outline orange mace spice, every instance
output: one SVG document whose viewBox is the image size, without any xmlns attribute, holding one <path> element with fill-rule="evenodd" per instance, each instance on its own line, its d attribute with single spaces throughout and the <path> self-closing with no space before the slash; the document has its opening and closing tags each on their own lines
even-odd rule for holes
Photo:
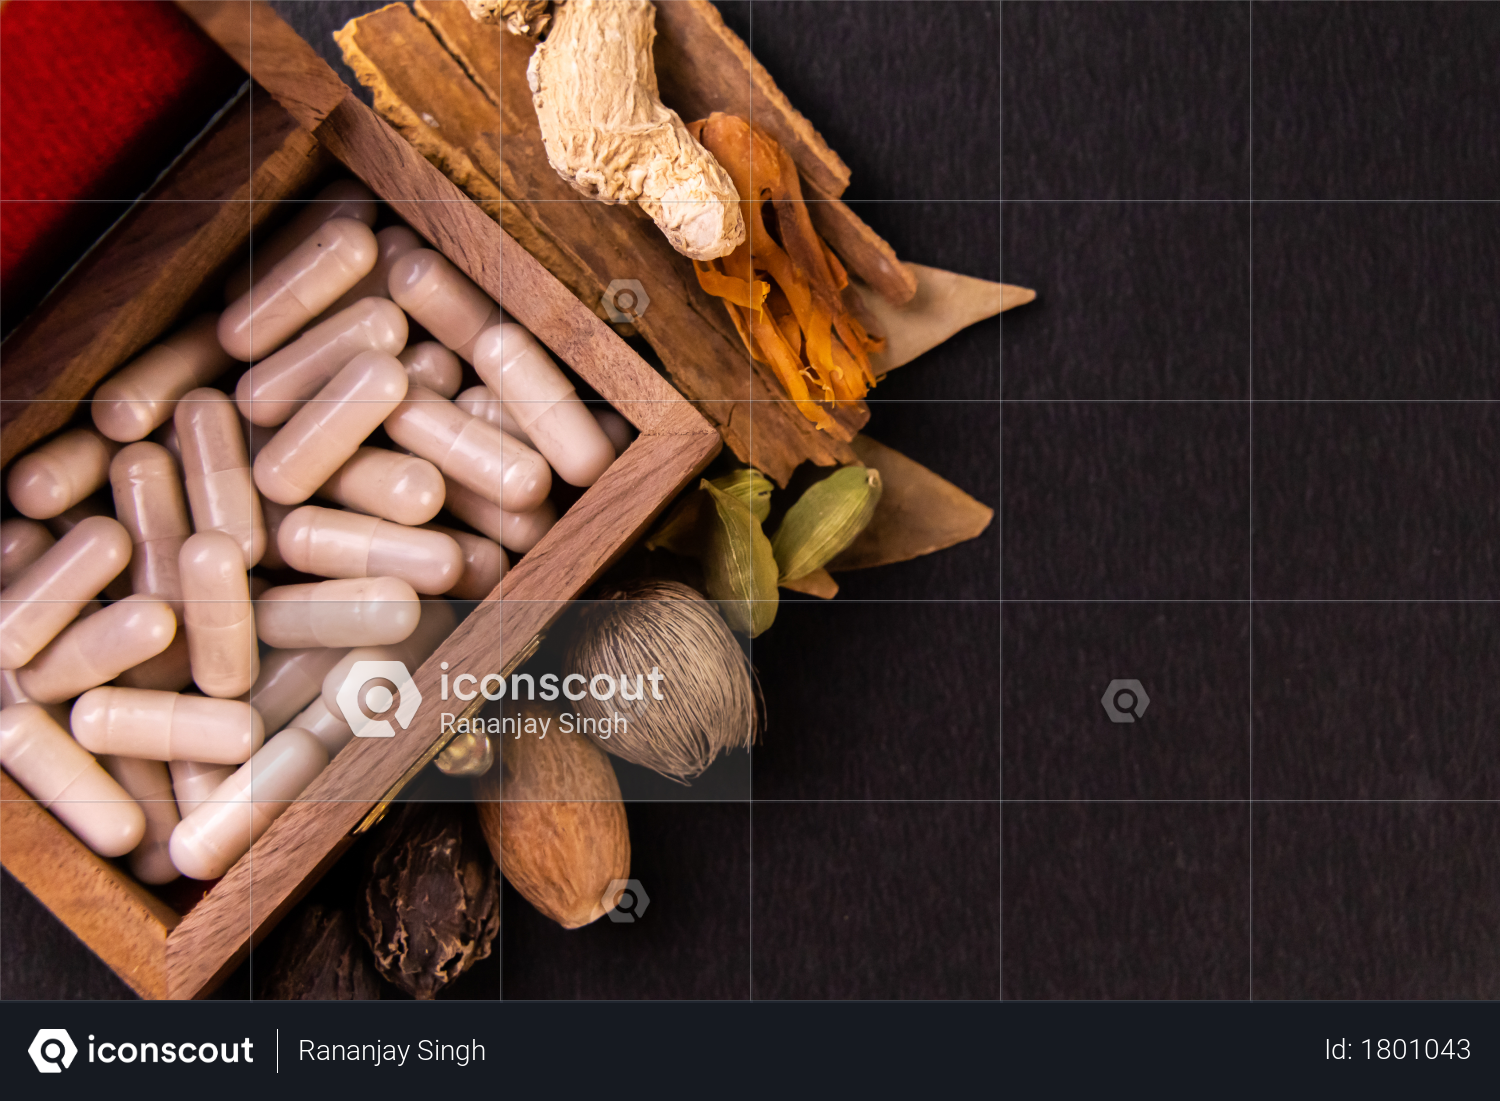
<svg viewBox="0 0 1500 1101">
<path fill-rule="evenodd" d="M 734 252 L 713 261 L 693 261 L 701 288 L 722 300 L 751 355 L 771 367 L 802 414 L 818 428 L 846 441 L 855 434 L 835 420 L 827 409 L 857 404 L 876 382 L 868 355 L 883 348 L 884 340 L 872 336 L 850 308 L 854 295 L 845 268 L 813 228 L 793 160 L 764 130 L 737 116 L 716 112 L 688 127 L 728 173 L 740 196 L 747 238 Z"/>
</svg>

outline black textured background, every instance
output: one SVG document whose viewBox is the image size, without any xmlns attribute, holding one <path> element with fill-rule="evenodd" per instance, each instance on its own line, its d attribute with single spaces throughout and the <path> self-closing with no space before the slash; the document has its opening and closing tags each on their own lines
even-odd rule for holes
<svg viewBox="0 0 1500 1101">
<path fill-rule="evenodd" d="M 632 803 L 633 870 L 653 900 L 640 922 L 563 932 L 507 891 L 501 959 L 465 985 L 470 996 L 707 998 L 1500 997 L 1500 690 L 1500 513 L 1496 359 L 1500 305 L 1500 178 L 1500 6 L 1483 3 L 754 2 L 721 4 L 731 24 L 853 169 L 849 200 L 907 259 L 1037 288 L 1038 302 L 968 331 L 876 390 L 870 431 L 999 509 L 1002 519 L 976 542 L 915 562 L 847 577 L 836 602 L 788 602 L 753 651 L 766 691 L 768 729 L 752 763 L 755 801 Z M 10 880 L 5 880 L 3 996 L 114 997 L 126 990 Z M 1097 702 L 1112 677 L 1139 677 L 1152 699 L 1140 723 L 1111 725 Z M 276 6 L 317 40 L 368 4 L 283 2 Z"/>
</svg>

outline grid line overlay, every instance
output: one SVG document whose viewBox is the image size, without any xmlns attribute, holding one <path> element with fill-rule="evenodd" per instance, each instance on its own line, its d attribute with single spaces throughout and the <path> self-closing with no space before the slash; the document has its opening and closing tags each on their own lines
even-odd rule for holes
<svg viewBox="0 0 1500 1101">
<path fill-rule="evenodd" d="M 999 411 L 996 445 L 999 480 L 995 522 L 999 537 L 997 598 L 935 596 L 915 599 L 869 599 L 838 597 L 840 603 L 963 605 L 993 606 L 997 609 L 996 718 L 998 789 L 994 799 L 871 798 L 835 799 L 758 797 L 755 791 L 755 746 L 749 750 L 749 787 L 744 799 L 692 799 L 688 802 L 744 804 L 747 812 L 748 876 L 747 994 L 755 1000 L 755 803 L 832 805 L 857 804 L 901 805 L 992 804 L 997 808 L 999 840 L 997 998 L 1005 998 L 1005 804 L 1034 805 L 1104 804 L 1109 805 L 1245 805 L 1248 830 L 1246 945 L 1248 965 L 1246 999 L 1255 1000 L 1255 809 L 1257 804 L 1449 804 L 1500 805 L 1500 799 L 1406 798 L 1327 799 L 1257 798 L 1255 786 L 1255 658 L 1257 605 L 1500 604 L 1500 598 L 1289 598 L 1257 594 L 1255 584 L 1255 405 L 1483 405 L 1500 403 L 1498 398 L 1256 398 L 1255 389 L 1254 251 L 1256 203 L 1289 205 L 1409 203 L 1486 204 L 1500 200 L 1480 199 L 1422 200 L 1254 199 L 1254 0 L 1245 0 L 1249 21 L 1247 172 L 1249 192 L 1247 199 L 1037 199 L 1004 197 L 1004 83 L 996 78 L 1001 104 L 998 130 L 1000 191 L 994 200 L 937 199 L 859 200 L 858 206 L 962 203 L 992 205 L 997 209 L 997 268 L 1001 262 L 1005 240 L 1004 207 L 1032 204 L 1192 204 L 1245 205 L 1249 222 L 1247 298 L 1248 365 L 1244 398 L 1006 398 L 1003 339 L 997 336 L 998 394 L 993 398 L 883 399 L 872 393 L 870 406 L 920 404 L 995 406 Z M 1245 747 L 1247 778 L 1245 798 L 1206 799 L 1098 798 L 1066 799 L 1007 797 L 1005 793 L 1005 605 L 1244 605 L 1248 613 Z M 1244 598 L 1102 597 L 1031 597 L 1008 595 L 1005 590 L 1005 481 L 1004 438 L 1007 407 L 1117 405 L 1245 405 L 1247 434 L 1248 525 L 1246 586 Z M 999 64 L 1004 65 L 1005 0 L 993 0 L 999 23 Z M 504 997 L 503 935 L 498 941 L 500 997 Z M 750 0 L 750 48 L 754 51 L 755 0 Z M 752 426 L 757 402 L 749 401 Z M 756 642 L 747 643 L 753 662 Z M 746 371 L 754 370 L 747 353 Z M 252 998 L 254 955 L 251 951 Z"/>
</svg>

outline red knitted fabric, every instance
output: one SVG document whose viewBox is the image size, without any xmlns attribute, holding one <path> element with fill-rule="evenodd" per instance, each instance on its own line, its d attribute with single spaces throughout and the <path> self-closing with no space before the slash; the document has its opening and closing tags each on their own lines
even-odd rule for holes
<svg viewBox="0 0 1500 1101">
<path fill-rule="evenodd" d="M 170 161 L 244 80 L 243 72 L 167 0 L 11 0 L 0 9 L 0 200 L 0 288 L 11 324 L 17 305 L 33 303 Z"/>
</svg>

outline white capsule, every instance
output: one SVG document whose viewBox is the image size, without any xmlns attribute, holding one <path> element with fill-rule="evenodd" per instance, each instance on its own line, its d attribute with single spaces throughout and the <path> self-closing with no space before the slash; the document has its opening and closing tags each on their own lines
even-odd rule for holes
<svg viewBox="0 0 1500 1101">
<path fill-rule="evenodd" d="M 290 727 L 269 740 L 263 748 L 176 826 L 168 846 L 174 864 L 183 875 L 200 880 L 219 878 L 235 863 L 325 768 L 329 759 L 327 750 L 312 734 Z"/>
<path fill-rule="evenodd" d="M 405 345 L 408 335 L 407 317 L 396 305 L 382 298 L 364 298 L 315 326 L 281 350 L 253 366 L 240 377 L 235 389 L 235 400 L 243 417 L 262 428 L 284 424 L 353 359 L 365 351 L 394 355 Z"/>
<path fill-rule="evenodd" d="M 251 691 L 250 702 L 263 719 L 266 729 L 274 733 L 284 727 L 302 709 L 319 696 L 324 675 L 347 653 L 343 648 L 305 648 L 290 650 L 271 650 L 262 658 L 260 675 Z"/>
<path fill-rule="evenodd" d="M 420 617 L 420 601 L 410 585 L 394 577 L 369 577 L 280 586 L 268 589 L 257 603 L 255 619 L 261 640 L 269 646 L 288 649 L 392 644 L 410 636 Z"/>
<path fill-rule="evenodd" d="M 159 885 L 177 878 L 178 874 L 170 859 L 168 848 L 171 833 L 180 819 L 168 767 L 164 762 L 110 755 L 99 759 L 107 772 L 135 799 L 144 813 L 146 825 L 143 840 L 129 855 L 129 865 L 136 878 L 147 884 Z"/>
<path fill-rule="evenodd" d="M 221 345 L 233 358 L 248 362 L 268 356 L 337 300 L 374 267 L 379 254 L 373 232 L 361 222 L 347 218 L 335 218 L 322 225 L 222 312 L 217 329 Z"/>
<path fill-rule="evenodd" d="M 221 764 L 237 764 L 248 759 L 264 742 L 264 723 L 252 706 L 243 701 L 149 690 L 107 687 L 92 689 L 80 697 L 72 709 L 71 727 L 80 744 L 90 751 L 157 760 L 191 760 Z"/>
<path fill-rule="evenodd" d="M 39 520 L 55 517 L 83 501 L 107 483 L 110 463 L 120 444 L 106 438 L 93 428 L 80 428 L 59 435 L 20 457 L 13 463 L 7 476 L 6 487 L 11 503 L 25 516 Z"/>
<path fill-rule="evenodd" d="M 177 618 L 168 604 L 147 595 L 133 595 L 70 625 L 18 672 L 19 685 L 30 698 L 40 703 L 59 703 L 106 682 L 166 650 L 177 632 Z"/>
<path fill-rule="evenodd" d="M 9 584 L 17 578 L 55 543 L 55 539 L 43 524 L 33 520 L 21 518 L 13 518 L 0 523 L 0 585 Z"/>
<path fill-rule="evenodd" d="M 359 180 L 341 179 L 331 183 L 304 205 L 299 212 L 264 243 L 254 247 L 252 256 L 229 279 L 225 288 L 225 303 L 232 302 L 242 296 L 252 285 L 252 268 L 258 274 L 267 272 L 326 222 L 335 218 L 352 218 L 372 227 L 379 210 L 374 196 Z"/>
<path fill-rule="evenodd" d="M 402 350 L 398 357 L 407 370 L 410 382 L 423 387 L 451 400 L 461 387 L 463 369 L 460 361 L 455 354 L 436 341 L 421 341 Z"/>
<path fill-rule="evenodd" d="M 519 554 L 529 551 L 546 535 L 558 518 L 557 510 L 550 500 L 543 501 L 539 507 L 527 513 L 509 512 L 450 478 L 446 484 L 446 508 L 457 517 L 506 548 Z"/>
<path fill-rule="evenodd" d="M 100 384 L 90 405 L 94 425 L 107 437 L 123 443 L 141 440 L 170 421 L 178 399 L 193 389 L 207 386 L 235 363 L 221 348 L 217 335 L 218 314 L 205 314 L 147 351 Z"/>
<path fill-rule="evenodd" d="M 391 645 L 358 647 L 348 651 L 340 662 L 325 675 L 321 697 L 325 705 L 336 718 L 345 719 L 344 713 L 337 697 L 356 663 L 362 661 L 399 661 L 414 674 L 453 631 L 457 622 L 453 607 L 445 599 L 422 600 L 419 623 L 405 639 Z"/>
<path fill-rule="evenodd" d="M 91 515 L 76 525 L 0 594 L 0 668 L 13 669 L 25 665 L 85 608 L 91 599 L 125 569 L 131 554 L 130 535 L 120 523 L 112 518 Z"/>
<path fill-rule="evenodd" d="M 45 808 L 50 811 L 91 849 L 106 857 L 122 856 L 139 846 L 147 827 L 144 813 L 131 797 L 78 742 L 56 723 L 39 704 L 25 703 L 0 710 L 0 765 Z"/>
<path fill-rule="evenodd" d="M 337 754 L 353 737 L 353 731 L 343 719 L 329 708 L 320 695 L 287 724 L 288 728 L 302 729 L 313 735 L 325 748 L 331 757 Z"/>
<path fill-rule="evenodd" d="M 205 801 L 220 785 L 237 771 L 238 765 L 226 765 L 188 761 L 170 761 L 168 765 L 180 817 L 185 817 Z"/>
<path fill-rule="evenodd" d="M 615 459 L 615 447 L 578 397 L 575 389 L 537 340 L 524 328 L 511 322 L 490 328 L 479 336 L 474 347 L 474 365 L 484 383 L 500 400 L 560 477 L 574 486 L 591 486 Z"/>
</svg>

